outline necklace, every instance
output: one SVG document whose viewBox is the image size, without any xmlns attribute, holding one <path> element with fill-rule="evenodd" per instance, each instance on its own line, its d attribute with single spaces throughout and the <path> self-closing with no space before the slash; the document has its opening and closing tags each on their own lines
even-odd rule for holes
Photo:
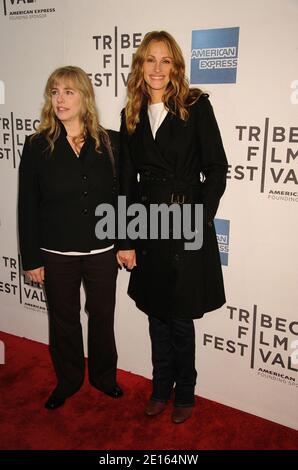
<svg viewBox="0 0 298 470">
<path fill-rule="evenodd" d="M 75 143 L 75 138 L 76 140 L 78 136 L 72 136 L 68 134 L 66 135 L 67 139 L 69 142 L 71 146 L 77 157 L 79 157 L 80 153 L 80 149 L 78 152 L 77 147 Z"/>
</svg>

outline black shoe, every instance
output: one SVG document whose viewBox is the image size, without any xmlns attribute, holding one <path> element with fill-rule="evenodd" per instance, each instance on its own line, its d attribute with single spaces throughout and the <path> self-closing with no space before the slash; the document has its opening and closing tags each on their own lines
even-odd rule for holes
<svg viewBox="0 0 298 470">
<path fill-rule="evenodd" d="M 49 410 L 53 410 L 60 407 L 64 405 L 66 399 L 57 397 L 55 394 L 52 394 L 48 399 L 45 404 L 45 408 Z"/>
<path fill-rule="evenodd" d="M 119 398 L 123 396 L 123 392 L 121 388 L 117 385 L 109 389 L 100 389 L 103 393 L 113 398 Z"/>
</svg>

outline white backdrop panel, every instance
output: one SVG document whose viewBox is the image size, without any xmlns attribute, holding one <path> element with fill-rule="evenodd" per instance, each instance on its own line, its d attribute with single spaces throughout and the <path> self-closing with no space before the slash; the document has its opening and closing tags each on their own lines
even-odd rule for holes
<svg viewBox="0 0 298 470">
<path fill-rule="evenodd" d="M 149 30 L 164 29 L 172 33 L 181 46 L 186 60 L 187 76 L 190 72 L 192 31 L 228 28 L 239 28 L 239 45 L 236 83 L 205 83 L 199 86 L 208 92 L 218 120 L 230 165 L 228 185 L 216 218 L 230 221 L 229 256 L 227 266 L 223 266 L 228 304 L 196 322 L 197 344 L 198 394 L 205 397 L 298 429 L 298 418 L 296 409 L 298 381 L 297 347 L 293 342 L 298 339 L 297 306 L 297 185 L 297 106 L 298 102 L 297 35 L 298 3 L 294 0 L 253 0 L 246 2 L 231 0 L 188 0 L 182 5 L 180 1 L 138 0 L 101 0 L 37 0 L 33 2 L 0 1 L 0 41 L 1 58 L 0 81 L 0 161 L 1 168 L 0 203 L 0 330 L 48 343 L 48 323 L 43 291 L 37 286 L 26 284 L 19 266 L 16 230 L 17 169 L 25 135 L 31 133 L 39 116 L 46 79 L 54 68 L 67 64 L 78 65 L 88 73 L 94 86 L 101 119 L 104 126 L 118 130 L 120 112 L 125 103 L 125 87 L 132 55 L 143 36 Z M 116 330 L 120 368 L 151 377 L 150 348 L 146 318 L 126 295 L 128 273 L 121 271 L 118 278 L 116 318 Z M 82 311 L 82 320 L 86 344 L 86 315 Z"/>
</svg>

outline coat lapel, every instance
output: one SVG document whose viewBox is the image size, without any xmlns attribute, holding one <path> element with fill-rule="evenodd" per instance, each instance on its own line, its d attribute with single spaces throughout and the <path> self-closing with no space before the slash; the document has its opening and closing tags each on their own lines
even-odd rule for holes
<svg viewBox="0 0 298 470">
<path fill-rule="evenodd" d="M 146 105 L 142 107 L 140 114 L 140 120 L 133 138 L 135 151 L 136 167 L 138 168 L 142 161 L 146 166 L 150 161 L 156 169 L 160 168 L 164 172 L 175 175 L 179 171 L 180 161 L 180 154 L 177 149 L 179 149 L 183 140 L 183 131 L 186 123 L 179 118 L 169 112 L 157 131 L 155 140 L 153 137 Z"/>
<path fill-rule="evenodd" d="M 144 106 L 141 111 L 140 122 L 138 126 L 138 134 L 140 154 L 145 152 L 144 160 L 152 162 L 157 169 L 159 166 L 164 170 L 165 166 L 169 172 L 173 172 L 172 162 L 165 159 L 165 155 L 170 139 L 170 130 L 169 123 L 170 117 L 168 113 L 161 125 L 157 131 L 155 140 L 154 138 L 151 129 L 149 117 L 147 111 L 147 107 Z"/>
<path fill-rule="evenodd" d="M 152 153 L 156 154 L 157 152 L 162 158 L 162 155 L 158 145 L 153 136 L 147 111 L 143 107 L 142 111 L 143 113 L 141 121 L 143 123 L 142 130 L 142 138 L 144 147 L 148 153 L 152 154 Z"/>
</svg>

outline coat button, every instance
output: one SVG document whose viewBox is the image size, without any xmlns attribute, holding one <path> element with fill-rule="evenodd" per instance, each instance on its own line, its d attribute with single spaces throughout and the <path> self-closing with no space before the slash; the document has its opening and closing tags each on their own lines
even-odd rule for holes
<svg viewBox="0 0 298 470">
<path fill-rule="evenodd" d="M 82 211 L 82 212 L 85 216 L 88 212 L 88 209 L 86 208 L 85 207 Z"/>
<path fill-rule="evenodd" d="M 88 180 L 88 176 L 87 175 L 83 175 L 82 177 L 83 181 L 87 182 L 86 181 Z"/>
<path fill-rule="evenodd" d="M 82 194 L 84 194 L 82 195 L 86 197 L 88 194 L 87 190 L 86 192 L 85 190 Z"/>
<path fill-rule="evenodd" d="M 142 197 L 141 195 L 141 200 L 145 202 L 146 200 L 147 202 L 147 196 L 143 195 Z"/>
<path fill-rule="evenodd" d="M 174 260 L 177 261 L 179 261 L 179 255 L 177 254 L 174 255 Z"/>
</svg>

